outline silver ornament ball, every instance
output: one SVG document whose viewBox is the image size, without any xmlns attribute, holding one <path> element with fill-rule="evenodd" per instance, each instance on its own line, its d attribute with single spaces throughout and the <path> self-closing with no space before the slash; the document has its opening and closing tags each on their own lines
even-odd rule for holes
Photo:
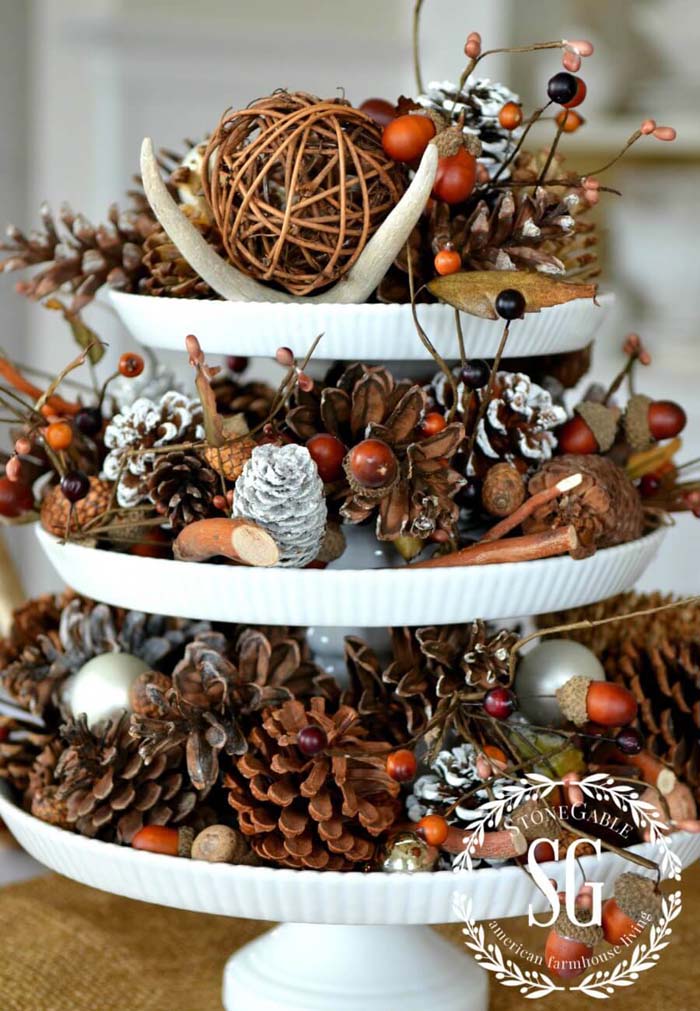
<svg viewBox="0 0 700 1011">
<path fill-rule="evenodd" d="M 552 638 L 544 640 L 523 656 L 518 665 L 514 685 L 519 710 L 531 723 L 560 728 L 566 721 L 561 712 L 555 696 L 556 691 L 574 676 L 581 675 L 596 681 L 606 681 L 605 672 L 600 662 L 593 652 L 585 646 L 573 640 Z"/>
<path fill-rule="evenodd" d="M 118 715 L 121 711 L 130 709 L 129 695 L 131 686 L 138 675 L 151 668 L 138 656 L 122 652 L 109 652 L 94 657 L 69 678 L 62 693 L 62 701 L 75 716 L 85 713 L 89 727 L 93 727 L 103 720 L 110 719 Z"/>
</svg>

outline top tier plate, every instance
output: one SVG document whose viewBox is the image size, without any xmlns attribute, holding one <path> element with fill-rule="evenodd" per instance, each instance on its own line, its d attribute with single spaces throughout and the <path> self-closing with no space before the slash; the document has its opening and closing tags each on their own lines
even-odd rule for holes
<svg viewBox="0 0 700 1011">
<path fill-rule="evenodd" d="M 371 362 L 424 361 L 431 358 L 416 332 L 409 304 L 326 305 L 309 303 L 254 303 L 156 297 L 112 292 L 109 296 L 116 311 L 133 338 L 146 347 L 183 351 L 185 335 L 195 333 L 206 353 L 271 358 L 280 345 L 288 345 L 301 357 L 317 334 L 324 333 L 316 358 L 322 359 Z M 506 357 L 541 356 L 584 348 L 594 337 L 614 306 L 614 296 L 606 293 L 597 300 L 580 299 L 534 313 L 512 325 Z M 453 308 L 442 304 L 421 304 L 417 309 L 420 322 L 440 354 L 448 360 L 460 358 Z M 502 333 L 502 321 L 483 320 L 461 312 L 461 319 L 467 353 L 472 358 L 493 358 Z"/>
</svg>

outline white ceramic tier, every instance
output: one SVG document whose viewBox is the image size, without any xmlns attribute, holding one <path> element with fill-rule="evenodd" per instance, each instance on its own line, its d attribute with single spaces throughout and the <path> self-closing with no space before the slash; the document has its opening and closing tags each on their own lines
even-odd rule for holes
<svg viewBox="0 0 700 1011">
<path fill-rule="evenodd" d="M 458 623 L 478 617 L 489 620 L 523 617 L 598 601 L 631 588 L 656 554 L 666 530 L 661 528 L 631 543 L 599 551 L 588 559 L 576 561 L 567 556 L 529 562 L 483 566 L 410 570 L 406 568 L 306 569 L 257 568 L 145 558 L 62 542 L 37 526 L 37 535 L 43 550 L 65 583 L 80 593 L 113 605 L 175 616 L 257 624 L 377 627 Z"/>
<path fill-rule="evenodd" d="M 0 816 L 22 847 L 39 862 L 81 883 L 126 897 L 197 912 L 274 921 L 346 925 L 427 924 L 457 922 L 460 918 L 453 899 L 466 893 L 471 899 L 474 920 L 507 918 L 526 914 L 530 903 L 539 913 L 549 906 L 528 874 L 518 867 L 489 867 L 466 873 L 443 872 L 410 874 L 304 871 L 216 864 L 159 855 L 89 839 L 46 824 L 23 811 L 11 800 L 7 786 L 0 783 Z M 605 850 L 601 857 L 582 857 L 582 868 L 603 885 L 607 896 L 617 875 L 630 866 L 623 858 Z M 675 833 L 670 844 L 686 867 L 700 856 L 700 834 Z M 544 865 L 546 872 L 564 887 L 564 861 Z M 658 850 L 649 844 L 638 844 L 632 851 L 658 859 Z"/>
<path fill-rule="evenodd" d="M 279 345 L 289 345 L 299 357 L 304 354 L 317 334 L 324 333 L 316 355 L 317 359 L 373 362 L 424 361 L 431 358 L 417 334 L 409 305 L 381 304 L 346 305 L 255 303 L 166 298 L 110 292 L 111 302 L 130 334 L 144 346 L 183 351 L 185 335 L 195 333 L 206 353 L 258 357 L 273 356 Z M 615 303 L 613 294 L 605 294 L 597 300 L 579 299 L 529 315 L 512 326 L 507 349 L 507 357 L 545 355 L 584 348 L 594 337 Z M 421 323 L 442 356 L 448 360 L 460 358 L 453 309 L 443 304 L 419 305 L 417 310 Z M 502 332 L 502 322 L 485 320 L 463 313 L 461 319 L 468 356 L 488 359 L 495 354 Z"/>
</svg>

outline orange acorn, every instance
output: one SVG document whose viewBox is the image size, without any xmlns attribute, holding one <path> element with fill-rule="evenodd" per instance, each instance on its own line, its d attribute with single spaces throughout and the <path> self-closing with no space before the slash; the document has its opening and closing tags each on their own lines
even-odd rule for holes
<svg viewBox="0 0 700 1011">
<path fill-rule="evenodd" d="M 610 944 L 628 943 L 639 935 L 648 924 L 657 920 L 661 914 L 662 898 L 651 879 L 627 871 L 619 877 L 615 883 L 615 895 L 604 903 L 602 909 L 602 927 L 605 939 Z"/>
<path fill-rule="evenodd" d="M 579 726 L 589 721 L 604 726 L 623 726 L 632 722 L 637 714 L 637 703 L 632 693 L 622 686 L 608 682 L 594 681 L 582 675 L 578 675 L 569 679 L 556 693 L 557 701 L 565 718 Z"/>
<path fill-rule="evenodd" d="M 147 825 L 140 829 L 133 838 L 131 844 L 132 848 L 165 855 L 176 856 L 189 856 L 194 833 L 191 829 L 183 828 L 179 829 L 170 827 L 155 825 Z"/>
<path fill-rule="evenodd" d="M 596 945 L 603 940 L 603 932 L 601 928 L 590 923 L 580 926 L 571 922 L 565 911 L 562 911 L 551 929 L 546 941 L 544 955 L 546 968 L 554 975 L 562 979 L 569 980 L 577 978 L 586 970 Z M 578 908 L 577 918 L 584 921 L 590 918 L 592 912 Z"/>
</svg>

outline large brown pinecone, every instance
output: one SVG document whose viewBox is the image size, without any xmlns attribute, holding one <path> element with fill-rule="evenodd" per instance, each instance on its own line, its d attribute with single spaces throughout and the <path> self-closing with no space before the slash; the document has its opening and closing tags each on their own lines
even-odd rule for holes
<svg viewBox="0 0 700 1011">
<path fill-rule="evenodd" d="M 178 531 L 188 524 L 209 517 L 213 511 L 212 499 L 220 489 L 220 482 L 215 472 L 196 451 L 178 450 L 156 458 L 154 469 L 147 483 L 149 497 L 160 514 L 167 518 L 173 530 Z"/>
<path fill-rule="evenodd" d="M 700 803 L 700 604 L 692 603 L 658 613 L 564 634 L 581 642 L 593 650 L 603 663 L 608 679 L 623 684 L 634 694 L 638 704 L 638 726 L 645 738 L 647 749 L 672 766 L 676 774 L 694 788 L 696 798 Z M 673 597 L 657 593 L 647 595 L 630 592 L 593 605 L 544 616 L 538 620 L 542 627 L 586 620 L 593 621 L 661 606 L 672 601 Z"/>
<path fill-rule="evenodd" d="M 593 554 L 597 548 L 604 548 L 628 542 L 640 537 L 644 529 L 644 514 L 639 494 L 624 470 L 610 458 L 601 456 L 568 454 L 553 459 L 542 466 L 529 482 L 529 493 L 533 495 L 576 473 L 582 474 L 583 479 L 580 485 L 540 507 L 524 524 L 525 532 L 535 532 L 573 524 L 580 543 L 573 557 L 583 558 Z"/>
<path fill-rule="evenodd" d="M 262 723 L 249 733 L 247 753 L 236 760 L 225 780 L 231 806 L 238 812 L 238 825 L 259 857 L 275 864 L 300 869 L 350 870 L 373 859 L 379 837 L 395 823 L 399 809 L 398 801 L 399 785 L 385 773 L 387 744 L 369 740 L 356 710 L 344 705 L 335 712 L 326 712 L 325 700 L 314 697 L 307 708 L 303 702 L 290 701 L 278 708 L 265 711 Z M 328 746 L 315 757 L 305 757 L 295 744 L 300 731 L 311 724 L 324 730 Z"/>
<path fill-rule="evenodd" d="M 260 692 L 257 705 L 279 704 L 292 698 L 302 700 L 322 695 L 329 702 L 339 701 L 340 692 L 336 679 L 312 661 L 306 639 L 292 633 L 288 628 L 244 628 L 235 643 L 232 653 L 232 660 L 237 670 L 239 683 L 253 687 Z"/>
<path fill-rule="evenodd" d="M 50 747 L 55 738 L 55 731 L 7 716 L 0 716 L 0 779 L 5 780 L 22 795 L 27 795 L 32 779 L 32 770 L 37 760 L 46 748 Z"/>
<path fill-rule="evenodd" d="M 425 540 L 438 529 L 454 537 L 459 510 L 452 499 L 464 482 L 462 477 L 449 464 L 464 437 L 464 428 L 459 422 L 450 423 L 438 434 L 422 439 L 419 426 L 429 406 L 426 391 L 407 380 L 396 381 L 387 369 L 354 364 L 344 371 L 335 385 L 324 387 L 319 398 L 305 398 L 288 412 L 285 422 L 295 434 L 305 441 L 317 432 L 327 432 L 339 438 L 348 448 L 368 438 L 381 440 L 389 446 L 397 459 L 398 470 L 382 488 L 366 489 L 351 482 L 344 487 L 341 514 L 348 523 L 359 523 L 377 513 L 377 537 L 381 540 L 395 540 L 404 534 Z"/>
<path fill-rule="evenodd" d="M 61 814 L 67 824 L 83 835 L 128 844 L 144 824 L 165 825 L 183 823 L 192 813 L 201 796 L 190 785 L 185 774 L 183 749 L 175 743 L 147 765 L 138 752 L 137 743 L 129 736 L 129 715 L 125 714 L 96 731 L 89 730 L 84 716 L 68 721 L 61 730 L 64 749 L 55 767 L 52 785 L 36 791 L 32 811 L 40 818 L 45 811 L 46 791 L 50 791 L 51 800 L 62 806 Z"/>
<path fill-rule="evenodd" d="M 219 297 L 181 255 L 179 251 L 165 231 L 158 227 L 145 238 L 142 247 L 142 263 L 143 273 L 138 282 L 139 293 L 157 296 L 199 298 L 213 299 Z M 221 251 L 220 238 L 218 231 L 214 225 L 203 217 L 198 216 L 195 209 L 184 204 L 181 209 L 187 216 L 208 243 Z"/>
</svg>

